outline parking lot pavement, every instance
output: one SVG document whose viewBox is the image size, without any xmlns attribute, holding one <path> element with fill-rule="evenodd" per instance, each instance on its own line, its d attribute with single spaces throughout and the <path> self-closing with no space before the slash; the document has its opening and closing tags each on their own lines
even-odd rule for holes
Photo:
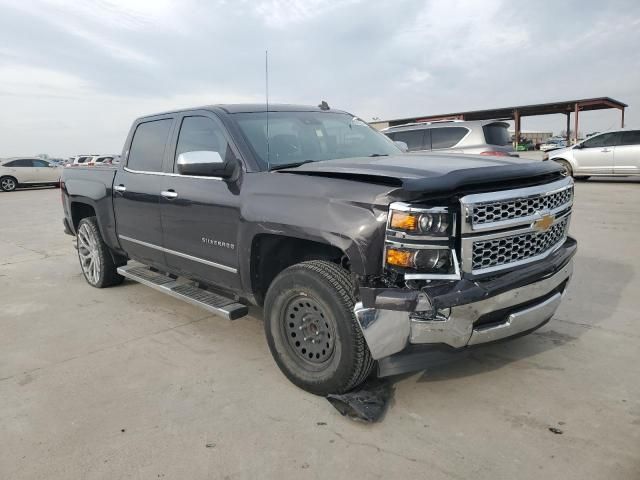
<svg viewBox="0 0 640 480">
<path fill-rule="evenodd" d="M 340 416 L 326 400 L 301 391 L 288 382 L 270 359 L 258 313 L 232 323 L 132 282 L 101 291 L 88 286 L 82 278 L 70 237 L 62 234 L 60 194 L 56 189 L 28 190 L 0 195 L 0 479 L 152 478 L 181 479 L 214 478 L 340 478 L 565 479 L 640 479 L 640 290 L 640 180 L 597 180 L 577 184 L 576 206 L 571 229 L 580 242 L 573 281 L 556 318 L 536 333 L 511 342 L 485 347 L 445 365 L 395 380 L 395 398 L 383 422 L 373 425 L 360 425 Z"/>
</svg>

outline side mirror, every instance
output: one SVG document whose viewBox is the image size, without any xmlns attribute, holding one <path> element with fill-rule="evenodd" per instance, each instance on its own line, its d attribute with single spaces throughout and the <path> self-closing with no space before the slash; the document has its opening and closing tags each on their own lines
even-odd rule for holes
<svg viewBox="0 0 640 480">
<path fill-rule="evenodd" d="M 581 149 L 585 147 L 584 146 L 582 143 L 579 143 L 575 144 L 573 148 L 577 149 Z"/>
<path fill-rule="evenodd" d="M 403 152 L 408 152 L 408 144 L 402 141 L 394 141 L 394 144 Z"/>
<path fill-rule="evenodd" d="M 179 155 L 177 161 L 177 169 L 179 174 L 184 175 L 229 178 L 233 177 L 238 166 L 237 161 L 229 161 L 222 158 L 218 152 L 212 151 L 190 151 Z"/>
</svg>

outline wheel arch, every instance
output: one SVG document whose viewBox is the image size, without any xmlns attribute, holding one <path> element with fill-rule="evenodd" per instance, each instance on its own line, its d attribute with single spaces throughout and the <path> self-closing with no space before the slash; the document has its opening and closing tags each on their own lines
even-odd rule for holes
<svg viewBox="0 0 640 480">
<path fill-rule="evenodd" d="M 251 243 L 251 250 L 249 263 L 250 281 L 251 290 L 257 303 L 262 306 L 267 291 L 272 282 L 278 274 L 290 266 L 303 262 L 313 260 L 326 260 L 341 266 L 350 271 L 352 267 L 351 260 L 346 250 L 332 244 L 316 239 L 312 239 L 280 234 L 261 233 L 254 236 Z"/>
</svg>

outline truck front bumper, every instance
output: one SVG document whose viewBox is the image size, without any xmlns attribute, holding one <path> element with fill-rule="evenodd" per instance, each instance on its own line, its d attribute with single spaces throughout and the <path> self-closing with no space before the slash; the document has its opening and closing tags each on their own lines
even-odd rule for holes
<svg viewBox="0 0 640 480">
<path fill-rule="evenodd" d="M 510 273 L 498 279 L 478 280 L 464 280 L 454 284 L 449 291 L 440 291 L 440 295 L 430 295 L 424 292 L 405 291 L 390 295 L 390 290 L 379 291 L 367 296 L 369 305 L 359 302 L 355 308 L 355 314 L 374 359 L 378 360 L 398 353 L 413 345 L 445 345 L 456 349 L 494 341 L 527 333 L 545 324 L 555 313 L 572 274 L 576 243 L 570 237 L 563 246 L 542 264 Z M 379 304 L 389 308 L 378 308 Z"/>
</svg>

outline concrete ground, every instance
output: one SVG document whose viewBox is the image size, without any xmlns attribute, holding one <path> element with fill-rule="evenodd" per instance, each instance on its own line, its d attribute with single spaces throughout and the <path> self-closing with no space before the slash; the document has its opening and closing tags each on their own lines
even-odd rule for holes
<svg viewBox="0 0 640 480">
<path fill-rule="evenodd" d="M 532 335 L 507 343 L 486 347 L 448 364 L 396 380 L 395 398 L 383 422 L 372 425 L 359 424 L 342 417 L 326 400 L 303 392 L 288 382 L 271 360 L 258 314 L 231 323 L 132 282 L 101 291 L 88 286 L 82 277 L 71 241 L 62 231 L 59 189 L 26 190 L 0 195 L 0 479 L 81 479 L 320 478 L 539 479 L 640 479 L 640 180 L 597 180 L 578 184 L 572 232 L 580 241 L 573 282 L 554 320 Z"/>
</svg>

